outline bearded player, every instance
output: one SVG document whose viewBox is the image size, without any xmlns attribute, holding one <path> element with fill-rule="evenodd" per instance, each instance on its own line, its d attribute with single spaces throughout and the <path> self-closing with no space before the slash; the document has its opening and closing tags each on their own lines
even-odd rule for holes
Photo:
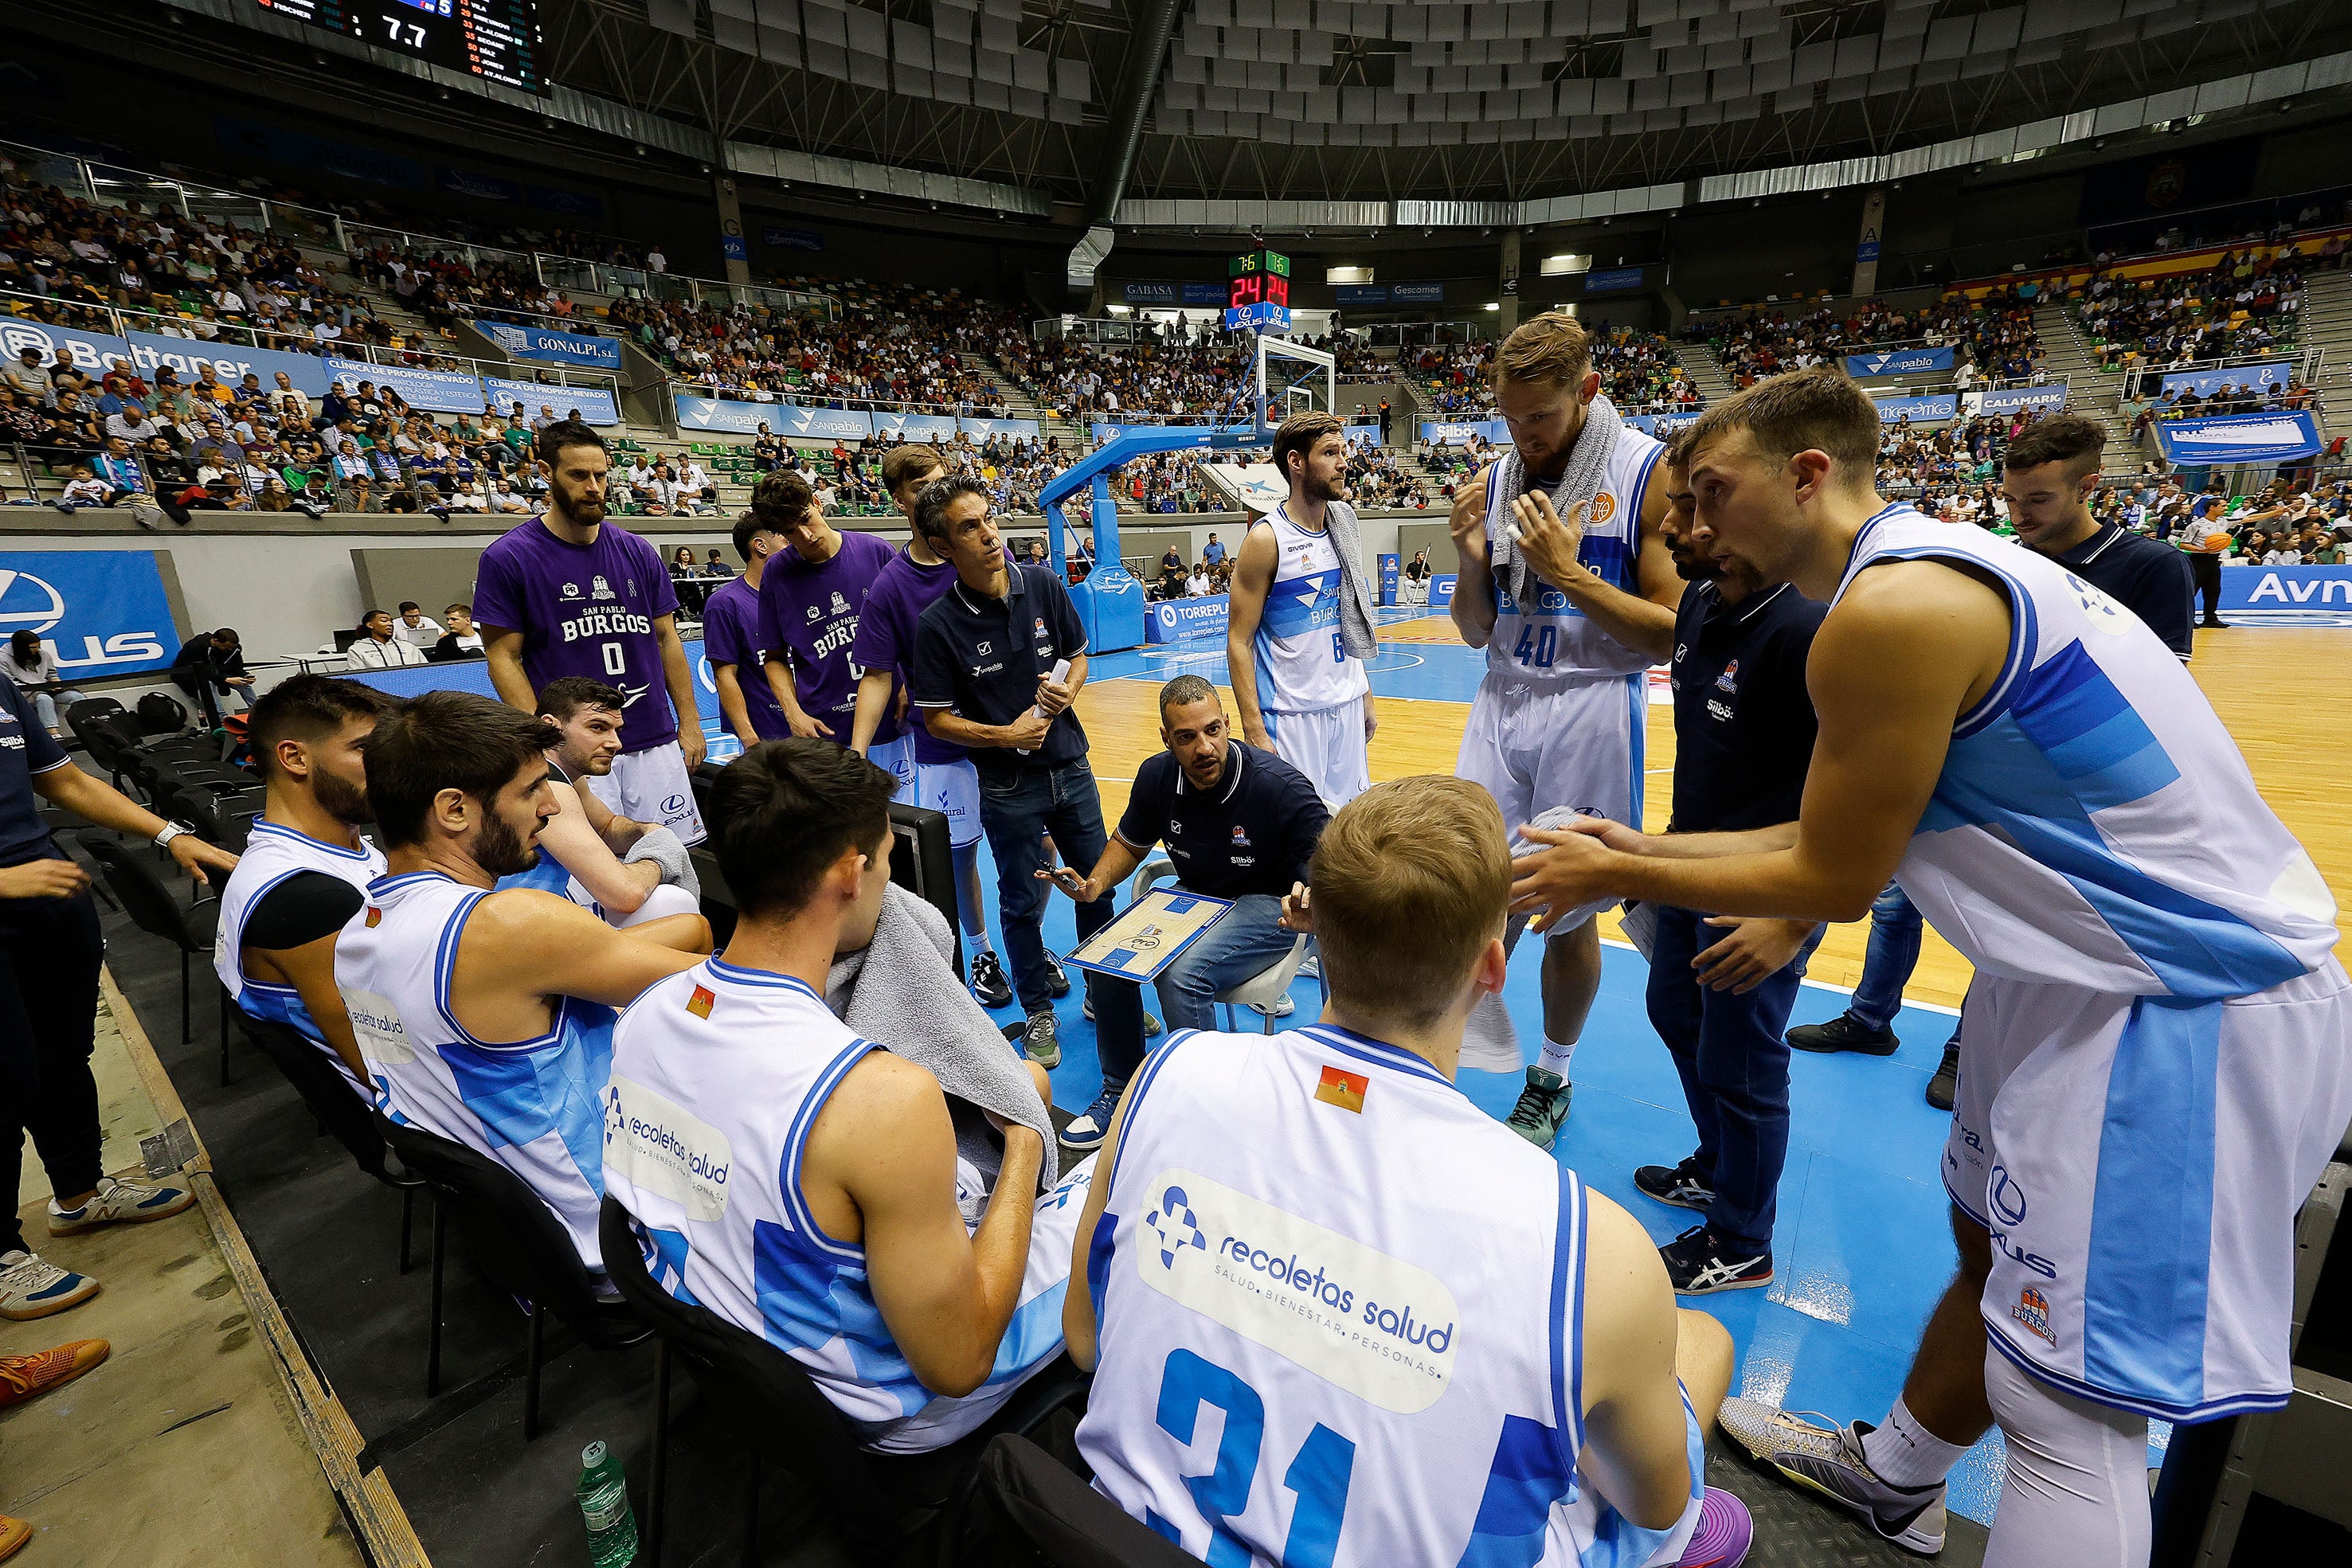
<svg viewBox="0 0 2352 1568">
<path fill-rule="evenodd" d="M 2135 614 L 2055 559 L 1883 501 L 1874 491 L 1878 414 L 1854 382 L 1825 367 L 1773 378 L 1708 409 L 1689 438 L 1697 544 L 1716 559 L 1830 603 L 1807 665 L 1819 728 L 1797 823 L 1748 832 L 1645 835 L 1609 822 L 1528 835 L 1545 847 L 1522 865 L 1515 907 L 1565 908 L 1616 894 L 1736 915 L 1848 921 L 1863 915 L 1890 876 L 1974 965 L 1952 1127 L 1942 1158 L 1961 1269 L 1930 1318 L 1901 1396 L 1883 1420 L 1827 1427 L 1745 1398 L 1726 1403 L 1721 1424 L 1747 1449 L 1917 1552 L 1943 1544 L 1947 1471 L 1994 1419 L 2006 1436 L 2006 1478 L 1984 1560 L 1989 1568 L 2146 1563 L 2152 1542 L 2145 1449 L 2149 1417 L 2192 1424 L 2287 1404 L 2296 1214 L 2352 1117 L 2352 983 L 2335 958 L 2336 906 L 2315 863 L 2263 802 L 2235 744 L 2173 652 Z"/>
<path fill-rule="evenodd" d="M 1662 444 L 1623 423 L 1600 388 L 1585 332 L 1571 317 L 1551 312 L 1519 326 L 1499 347 L 1494 367 L 1495 397 L 1516 449 L 1485 469 L 1457 495 L 1449 525 L 1460 568 L 1450 614 L 1467 644 L 1488 654 L 1457 761 L 1457 774 L 1490 790 L 1514 834 L 1541 812 L 1563 807 L 1639 828 L 1642 820 L 1646 670 L 1668 652 L 1683 584 L 1657 530 L 1668 503 L 1658 472 Z M 1549 1149 L 1570 1110 L 1569 1064 L 1600 981 L 1599 902 L 1563 912 L 1547 933 L 1542 974 L 1544 1042 L 1508 1124 L 1529 1141 Z"/>
</svg>

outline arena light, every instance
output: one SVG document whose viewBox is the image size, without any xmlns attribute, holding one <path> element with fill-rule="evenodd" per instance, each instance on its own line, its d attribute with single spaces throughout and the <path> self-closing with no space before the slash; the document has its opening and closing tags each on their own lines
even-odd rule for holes
<svg viewBox="0 0 2352 1568">
<path fill-rule="evenodd" d="M 1132 307 L 1125 304 L 1111 304 L 1107 308 L 1111 314 L 1123 316 L 1132 313 Z"/>
<path fill-rule="evenodd" d="M 1375 281 L 1374 268 L 1368 266 L 1333 266 L 1326 268 L 1326 282 L 1329 285 L 1369 285 Z"/>
<path fill-rule="evenodd" d="M 1539 276 L 1557 276 L 1583 274 L 1591 269 L 1592 259 L 1590 254 L 1563 253 L 1542 257 L 1539 263 Z"/>
<path fill-rule="evenodd" d="M 1489 301 L 1482 308 L 1487 311 L 1499 311 L 1499 302 Z"/>
</svg>

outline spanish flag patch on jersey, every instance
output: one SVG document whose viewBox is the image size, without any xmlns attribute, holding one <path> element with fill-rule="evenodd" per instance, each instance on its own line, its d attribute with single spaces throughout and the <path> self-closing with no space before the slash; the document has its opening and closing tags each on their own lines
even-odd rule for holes
<svg viewBox="0 0 2352 1568">
<path fill-rule="evenodd" d="M 370 906 L 366 912 L 365 926 L 370 929 L 377 927 L 381 922 L 383 912 L 379 907 Z"/>
<path fill-rule="evenodd" d="M 1351 1113 L 1361 1113 L 1369 1083 L 1368 1076 L 1350 1072 L 1335 1066 L 1326 1065 L 1322 1071 L 1320 1080 L 1314 1097 L 1318 1102 L 1337 1106 Z"/>
<path fill-rule="evenodd" d="M 715 994 L 707 988 L 697 986 L 693 990 L 686 1009 L 699 1018 L 708 1019 L 715 1004 Z"/>
</svg>

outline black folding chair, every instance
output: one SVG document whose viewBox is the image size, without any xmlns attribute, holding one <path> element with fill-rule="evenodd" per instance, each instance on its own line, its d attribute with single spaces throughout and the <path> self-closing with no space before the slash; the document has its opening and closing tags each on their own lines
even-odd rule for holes
<svg viewBox="0 0 2352 1568">
<path fill-rule="evenodd" d="M 209 889 L 184 908 L 151 868 L 111 835 L 94 831 L 79 835 L 79 845 L 98 865 L 121 908 L 140 928 L 172 943 L 179 953 L 182 1045 L 192 1043 L 190 958 L 211 956 L 220 915 L 217 891 Z M 219 998 L 220 1076 L 223 1086 L 230 1082 L 227 1027 L 228 996 L 224 987 Z"/>
<path fill-rule="evenodd" d="M 190 823 L 200 837 L 241 856 L 247 846 L 252 827 L 266 805 L 266 790 L 254 786 L 241 792 L 216 794 L 207 789 L 183 789 L 174 791 L 173 818 Z"/>
<path fill-rule="evenodd" d="M 402 1197 L 398 1272 L 409 1272 L 415 1193 L 426 1185 L 423 1177 L 404 1168 L 386 1147 L 373 1107 L 337 1068 L 326 1053 L 287 1023 L 256 1017 L 239 1005 L 234 1011 L 247 1038 L 275 1064 L 299 1096 L 322 1135 L 332 1134 L 351 1155 L 359 1168 Z"/>
<path fill-rule="evenodd" d="M 992 1551 L 981 1560 L 991 1564 L 1044 1564 L 1050 1568 L 1197 1568 L 1199 1561 L 1129 1514 L 1045 1450 L 1023 1437 L 1008 1433 L 994 1437 L 982 1457 L 978 1497 L 991 1525 Z"/>
<path fill-rule="evenodd" d="M 551 1312 L 598 1350 L 618 1350 L 644 1341 L 650 1330 L 622 1304 L 599 1301 L 593 1281 L 567 1232 L 543 1200 L 511 1171 L 465 1145 L 377 1114 L 377 1132 L 394 1155 L 429 1186 L 435 1198 L 431 1262 L 431 1300 L 426 1381 L 428 1397 L 439 1394 L 442 1312 L 447 1229 L 453 1225 L 477 1267 L 499 1290 L 525 1304 L 528 1321 L 524 1416 L 525 1441 L 537 1437 L 546 1318 Z"/>
<path fill-rule="evenodd" d="M 706 1402 L 727 1425 L 747 1459 L 740 1562 L 748 1568 L 758 1563 L 762 1462 L 772 1461 L 796 1476 L 829 1508 L 860 1563 L 953 1562 L 963 1519 L 978 1483 L 977 1458 L 989 1435 L 1001 1430 L 1031 1432 L 1055 1411 L 1083 1399 L 1087 1382 L 1073 1371 L 1048 1369 L 1033 1377 L 980 1432 L 928 1455 L 876 1455 L 859 1448 L 845 1419 L 802 1367 L 784 1352 L 699 1306 L 680 1302 L 651 1280 L 626 1209 L 609 1196 L 600 1210 L 600 1244 L 609 1278 L 658 1339 L 644 1550 L 649 1568 L 661 1568 L 671 1363 L 682 1360 Z"/>
</svg>

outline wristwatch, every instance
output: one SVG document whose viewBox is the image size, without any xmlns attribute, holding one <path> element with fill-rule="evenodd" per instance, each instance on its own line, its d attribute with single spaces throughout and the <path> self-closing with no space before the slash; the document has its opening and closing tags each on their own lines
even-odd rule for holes
<svg viewBox="0 0 2352 1568">
<path fill-rule="evenodd" d="M 190 827 L 177 822 L 167 821 L 164 827 L 154 836 L 152 841 L 158 848 L 167 848 L 173 840 L 193 831 Z"/>
</svg>

